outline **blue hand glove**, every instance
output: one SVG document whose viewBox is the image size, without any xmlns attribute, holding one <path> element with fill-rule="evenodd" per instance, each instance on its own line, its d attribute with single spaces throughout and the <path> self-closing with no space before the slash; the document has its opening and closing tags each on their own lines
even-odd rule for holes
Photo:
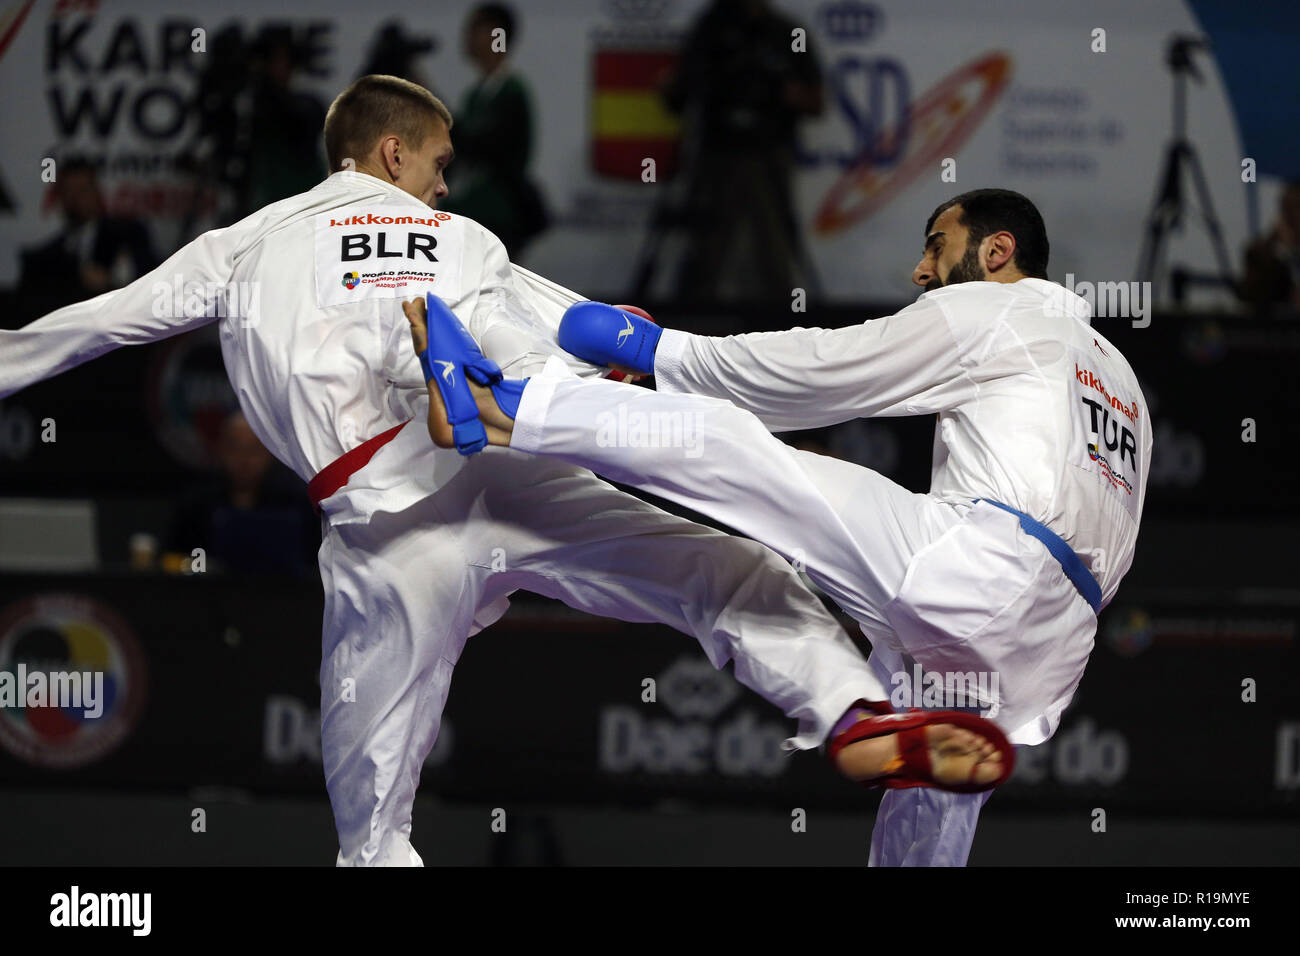
<svg viewBox="0 0 1300 956">
<path fill-rule="evenodd" d="M 576 303 L 566 310 L 558 328 L 558 341 L 562 348 L 579 358 L 600 366 L 615 364 L 634 369 L 643 374 L 653 374 L 655 353 L 663 329 L 651 321 L 604 303 L 586 301 Z"/>
</svg>

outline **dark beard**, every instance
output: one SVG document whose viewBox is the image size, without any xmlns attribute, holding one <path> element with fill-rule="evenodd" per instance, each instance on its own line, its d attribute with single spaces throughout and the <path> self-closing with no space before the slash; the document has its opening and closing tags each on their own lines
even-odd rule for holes
<svg viewBox="0 0 1300 956">
<path fill-rule="evenodd" d="M 941 280 L 936 276 L 924 287 L 927 292 L 949 285 L 972 281 L 984 281 L 985 277 L 979 263 L 978 254 L 978 248 L 968 248 L 960 261 L 952 267 L 946 282 Z"/>
</svg>

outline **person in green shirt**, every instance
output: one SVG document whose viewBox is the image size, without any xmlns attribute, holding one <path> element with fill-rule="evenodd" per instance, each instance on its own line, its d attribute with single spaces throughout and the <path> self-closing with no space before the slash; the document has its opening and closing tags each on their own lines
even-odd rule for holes
<svg viewBox="0 0 1300 956">
<path fill-rule="evenodd" d="M 504 244 L 512 260 L 516 260 L 527 243 L 547 227 L 548 217 L 541 193 L 526 172 L 534 144 L 531 100 L 527 83 L 508 66 L 508 52 L 519 36 L 514 13 L 502 3 L 484 3 L 475 8 L 467 18 L 464 34 L 464 54 L 475 63 L 480 79 L 468 90 L 451 131 L 457 160 L 448 173 L 450 194 L 439 207 L 469 217 L 493 232 Z"/>
</svg>

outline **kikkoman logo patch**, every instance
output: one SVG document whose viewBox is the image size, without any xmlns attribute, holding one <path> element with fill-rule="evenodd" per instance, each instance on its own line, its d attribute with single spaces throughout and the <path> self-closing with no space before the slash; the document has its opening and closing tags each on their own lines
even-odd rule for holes
<svg viewBox="0 0 1300 956">
<path fill-rule="evenodd" d="M 330 227 L 347 227 L 363 225 L 413 225 L 438 226 L 452 217 L 450 213 L 439 212 L 430 217 L 395 216 L 377 216 L 373 214 L 360 214 L 338 220 L 331 218 Z"/>
</svg>

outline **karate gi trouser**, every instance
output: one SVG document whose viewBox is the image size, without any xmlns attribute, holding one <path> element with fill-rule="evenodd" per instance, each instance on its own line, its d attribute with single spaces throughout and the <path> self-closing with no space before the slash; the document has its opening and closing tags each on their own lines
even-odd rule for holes
<svg viewBox="0 0 1300 956">
<path fill-rule="evenodd" d="M 787 749 L 815 749 L 855 699 L 879 699 L 884 692 L 857 648 L 787 562 L 762 546 L 671 515 L 615 488 L 584 469 L 492 447 L 477 455 L 437 492 L 399 513 L 375 513 L 368 522 L 328 526 L 319 555 L 325 598 L 322 669 L 322 753 L 326 780 L 339 836 L 341 865 L 421 865 L 410 843 L 412 806 L 422 764 L 435 742 L 453 671 L 468 635 L 501 616 L 508 593 L 521 588 L 560 600 L 576 609 L 636 623 L 660 622 L 697 638 L 715 668 L 733 660 L 735 677 L 799 722 L 799 736 L 786 743 Z M 546 707 L 564 707 L 563 701 L 540 701 L 534 717 L 544 721 Z"/>
<path fill-rule="evenodd" d="M 778 439 L 751 413 L 710 397 L 656 392 L 601 380 L 581 380 L 553 361 L 528 383 L 516 417 L 511 447 L 570 462 L 692 508 L 766 544 L 805 569 L 811 579 L 859 622 L 873 646 L 872 665 L 882 684 L 911 697 L 910 661 L 918 661 L 927 673 L 998 675 L 1001 688 L 988 699 L 994 719 L 1016 743 L 1036 744 L 1050 736 L 1081 677 L 1095 635 L 1096 617 L 1044 546 L 1021 531 L 1017 518 L 987 503 L 949 502 L 910 492 L 870 469 L 791 448 Z M 933 860 L 965 860 L 982 799 L 910 790 L 887 796 L 879 822 L 879 860 L 906 861 L 911 843 L 885 840 L 890 820 L 918 819 L 926 803 L 937 809 L 924 815 L 946 832 Z"/>
<path fill-rule="evenodd" d="M 965 866 L 972 846 L 979 812 L 992 793 L 962 794 L 927 788 L 909 788 L 886 791 L 878 809 L 871 842 L 868 864 L 874 866 Z"/>
</svg>

